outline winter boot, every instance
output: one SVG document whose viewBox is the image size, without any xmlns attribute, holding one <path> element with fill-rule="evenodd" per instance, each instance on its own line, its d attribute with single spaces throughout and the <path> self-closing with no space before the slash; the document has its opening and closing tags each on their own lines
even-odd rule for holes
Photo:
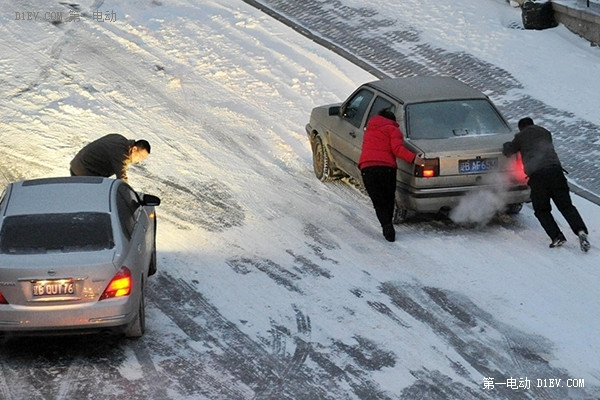
<svg viewBox="0 0 600 400">
<path fill-rule="evenodd" d="M 587 252 L 590 248 L 591 246 L 589 242 L 587 234 L 583 231 L 580 231 L 578 235 L 580 244 L 580 248 L 583 252 Z"/>
<path fill-rule="evenodd" d="M 550 245 L 548 246 L 551 248 L 553 248 L 561 246 L 567 241 L 563 233 L 559 233 L 552 241 Z"/>
<path fill-rule="evenodd" d="M 393 224 L 387 224 L 382 227 L 383 231 L 383 235 L 387 241 L 392 242 L 396 241 L 395 240 L 395 228 L 394 230 Z"/>
</svg>

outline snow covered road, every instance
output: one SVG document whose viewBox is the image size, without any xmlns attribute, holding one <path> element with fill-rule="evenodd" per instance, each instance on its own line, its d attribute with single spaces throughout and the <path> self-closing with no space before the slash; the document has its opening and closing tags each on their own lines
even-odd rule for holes
<svg viewBox="0 0 600 400">
<path fill-rule="evenodd" d="M 0 344 L 0 399 L 245 399 L 594 399 L 600 397 L 600 322 L 595 316 L 600 306 L 598 256 L 600 213 L 597 206 L 579 198 L 574 199 L 590 228 L 591 252 L 582 255 L 571 233 L 564 248 L 552 250 L 529 205 L 517 216 L 498 216 L 483 227 L 462 227 L 440 218 L 418 218 L 398 227 L 397 243 L 383 241 L 368 197 L 348 182 L 320 183 L 312 173 L 312 157 L 304 129 L 312 106 L 338 101 L 373 76 L 239 0 L 171 1 L 89 1 L 78 6 L 38 1 L 14 2 L 0 0 L 0 93 L 6 102 L 0 110 L 0 181 L 68 174 L 68 162 L 82 145 L 108 132 L 150 140 L 153 154 L 140 166 L 131 167 L 130 181 L 136 189 L 161 196 L 163 203 L 158 210 L 158 274 L 150 281 L 146 335 L 140 340 L 69 338 L 7 340 Z M 79 21 L 21 20 L 16 12 L 78 14 Z M 449 0 L 430 2 L 442 8 Z M 114 13 L 117 20 L 98 20 Z"/>
</svg>

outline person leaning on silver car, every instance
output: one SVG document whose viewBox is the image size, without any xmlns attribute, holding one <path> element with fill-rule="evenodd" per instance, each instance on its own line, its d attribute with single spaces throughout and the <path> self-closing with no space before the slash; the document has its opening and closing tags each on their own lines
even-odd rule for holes
<svg viewBox="0 0 600 400">
<path fill-rule="evenodd" d="M 127 170 L 130 164 L 138 163 L 147 158 L 151 151 L 151 146 L 147 140 L 130 140 L 119 134 L 108 134 L 88 144 L 79 151 L 70 163 L 70 172 L 71 176 L 97 176 L 108 177 L 115 175 L 117 179 L 121 179 L 128 183 Z"/>
<path fill-rule="evenodd" d="M 369 120 L 364 133 L 361 153 L 358 164 L 365 188 L 372 202 L 385 239 L 391 242 L 395 242 L 395 230 L 393 226 L 393 219 L 395 203 L 396 179 L 397 164 L 396 157 L 401 158 L 407 162 L 420 164 L 424 161 L 416 154 L 404 147 L 403 135 L 396 120 L 395 114 L 388 109 L 383 109 Z"/>
</svg>

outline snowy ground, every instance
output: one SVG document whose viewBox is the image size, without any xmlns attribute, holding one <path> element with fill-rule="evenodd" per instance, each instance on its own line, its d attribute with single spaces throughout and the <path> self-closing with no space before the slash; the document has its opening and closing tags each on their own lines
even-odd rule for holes
<svg viewBox="0 0 600 400">
<path fill-rule="evenodd" d="M 158 243 L 159 267 L 148 305 L 148 334 L 138 342 L 120 342 L 103 355 L 89 355 L 84 342 L 65 351 L 30 354 L 27 344 L 0 346 L 0 399 L 62 399 L 101 396 L 111 398 L 235 399 L 455 399 L 591 399 L 600 397 L 599 280 L 600 209 L 576 196 L 574 201 L 590 228 L 591 252 L 582 254 L 563 220 L 558 218 L 569 240 L 563 248 L 552 250 L 529 205 L 516 217 L 497 217 L 481 228 L 462 227 L 443 220 L 424 218 L 397 227 L 397 243 L 384 242 L 367 196 L 347 183 L 322 184 L 312 175 L 312 157 L 304 129 L 312 106 L 338 101 L 373 76 L 238 0 L 172 1 L 90 1 L 77 7 L 39 1 L 13 2 L 0 0 L 0 92 L 5 100 L 0 112 L 0 181 L 68 174 L 68 162 L 82 145 L 111 131 L 152 142 L 152 154 L 142 165 L 133 167 L 129 178 L 136 189 L 161 196 Z M 519 20 L 519 12 L 500 0 L 458 0 L 404 1 L 395 5 L 378 0 L 368 6 L 397 19 L 397 24 L 421 24 L 422 40 L 444 47 L 454 46 L 512 72 L 532 96 L 598 123 L 599 66 L 600 52 L 562 27 L 541 33 L 507 28 L 508 22 Z M 505 384 L 509 378 L 531 382 L 530 388 L 483 387 L 487 376 Z M 53 24 L 42 16 L 50 12 L 68 14 L 70 9 L 80 20 Z M 583 380 L 586 387 L 568 388 L 569 379 Z M 38 11 L 38 21 L 19 17 Z M 560 388 L 549 387 L 551 379 L 562 379 Z M 343 0 L 349 7 L 364 4 L 357 0 Z"/>
</svg>

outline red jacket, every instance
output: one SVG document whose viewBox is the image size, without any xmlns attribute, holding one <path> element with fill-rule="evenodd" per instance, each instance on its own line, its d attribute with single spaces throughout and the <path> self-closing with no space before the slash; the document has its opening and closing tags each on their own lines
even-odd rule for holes
<svg viewBox="0 0 600 400">
<path fill-rule="evenodd" d="M 368 122 L 364 134 L 362 146 L 362 151 L 359 160 L 359 169 L 374 166 L 382 166 L 397 167 L 396 157 L 400 158 L 408 162 L 414 162 L 415 154 L 406 148 L 403 141 L 403 135 L 399 128 L 399 124 L 395 121 L 391 120 L 379 115 L 374 115 Z"/>
</svg>

